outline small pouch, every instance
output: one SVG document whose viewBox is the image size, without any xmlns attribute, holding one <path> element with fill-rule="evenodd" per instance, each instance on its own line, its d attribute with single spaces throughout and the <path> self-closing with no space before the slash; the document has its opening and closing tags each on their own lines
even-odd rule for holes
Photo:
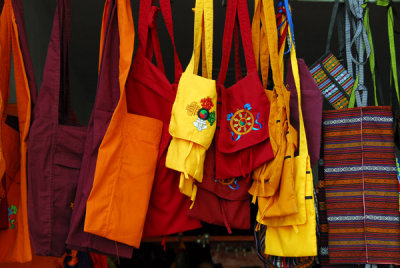
<svg viewBox="0 0 400 268">
<path fill-rule="evenodd" d="M 343 23 L 344 16 L 342 6 L 340 6 L 339 0 L 336 0 L 333 8 L 328 32 L 328 36 L 326 45 L 325 54 L 320 58 L 311 66 L 310 71 L 321 92 L 327 101 L 336 109 L 347 108 L 349 104 L 350 97 L 353 90 L 353 86 L 355 82 L 352 76 L 344 67 L 336 57 L 330 52 L 331 41 L 336 20 L 338 20 L 337 23 L 339 42 L 341 51 L 343 47 L 344 30 Z"/>
</svg>

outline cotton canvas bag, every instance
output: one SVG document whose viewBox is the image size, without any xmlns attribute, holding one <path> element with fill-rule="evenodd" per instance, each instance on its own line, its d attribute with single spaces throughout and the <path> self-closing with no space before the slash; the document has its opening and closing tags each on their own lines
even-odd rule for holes
<svg viewBox="0 0 400 268">
<path fill-rule="evenodd" d="M 32 261 L 32 253 L 28 229 L 27 198 L 26 165 L 26 157 L 29 129 L 31 121 L 31 111 L 32 103 L 36 96 L 36 90 L 33 70 L 26 39 L 23 13 L 21 1 L 4 0 L 0 18 L 0 59 L 1 63 L 0 74 L 0 111 L 1 115 L 0 136 L 1 140 L 0 149 L 0 188 L 3 192 L 6 201 L 7 215 L 7 225 L 5 229 L 0 230 L 0 263 L 6 262 L 21 263 Z M 8 104 L 10 86 L 11 52 L 13 56 L 17 104 Z"/>
<path fill-rule="evenodd" d="M 162 122 L 159 120 L 127 112 L 127 104 L 124 83 L 120 88 L 120 98 L 98 152 L 95 175 L 92 189 L 87 202 L 84 231 L 139 248 L 156 167 L 162 128 Z M 112 49 L 119 49 L 120 61 L 120 68 L 128 70 L 130 60 L 122 54 L 127 48 L 131 51 L 132 35 L 121 35 L 125 32 L 133 33 L 133 22 L 122 11 L 128 7 L 125 0 L 109 1 L 110 10 L 117 8 L 116 12 L 113 12 L 108 27 L 110 36 L 120 39 L 120 46 Z M 120 79 L 126 80 L 127 73 L 120 73 Z M 109 185 L 114 185 L 110 193 Z"/>
<path fill-rule="evenodd" d="M 293 215 L 271 218 L 263 222 L 267 225 L 265 253 L 269 255 L 288 257 L 317 256 L 316 219 L 314 201 L 314 197 L 313 178 L 310 164 L 310 160 L 307 151 L 307 143 L 301 107 L 300 83 L 294 47 L 291 50 L 292 66 L 298 94 L 298 101 L 300 129 L 299 156 L 295 156 L 296 165 L 295 169 L 296 173 L 295 183 L 299 212 Z M 303 246 L 299 247 L 300 243 Z"/>
<path fill-rule="evenodd" d="M 170 0 L 159 0 L 160 7 L 153 5 L 151 0 L 142 0 L 140 4 L 138 29 L 139 43 L 137 52 L 129 73 L 126 89 L 128 112 L 161 120 L 163 124 L 155 177 L 143 232 L 143 237 L 161 236 L 194 229 L 202 227 L 200 222 L 188 216 L 187 212 L 191 203 L 187 196 L 181 194 L 179 189 L 180 173 L 165 166 L 167 152 L 171 139 L 169 132 L 169 125 L 171 118 L 171 111 L 175 99 L 177 88 L 182 72 L 182 68 L 176 51 L 173 30 L 172 16 Z M 174 82 L 170 83 L 166 77 L 157 33 L 157 12 L 161 10 L 174 52 Z M 157 67 L 151 60 L 155 56 Z"/>
<path fill-rule="evenodd" d="M 290 215 L 298 212 L 297 202 L 294 184 L 294 154 L 297 147 L 297 133 L 290 123 L 290 107 L 289 103 L 290 99 L 290 93 L 283 84 L 283 71 L 279 64 L 278 44 L 277 40 L 278 34 L 276 26 L 274 7 L 268 2 L 255 1 L 255 13 L 254 18 L 261 20 L 264 34 L 263 38 L 268 45 L 268 50 L 263 51 L 269 54 L 274 83 L 274 87 L 273 91 L 267 90 L 265 91 L 271 102 L 271 114 L 269 124 L 270 138 L 275 157 L 270 161 L 262 165 L 253 172 L 253 183 L 249 191 L 253 198 L 253 202 L 258 201 L 258 207 L 262 218 L 267 217 Z M 263 60 L 263 57 L 260 53 L 260 62 L 261 74 L 268 72 L 262 69 L 267 66 Z M 255 31 L 252 38 L 259 38 Z M 280 48 L 283 52 L 284 47 Z M 257 23 L 256 19 L 253 23 Z"/>
<path fill-rule="evenodd" d="M 216 83 L 212 79 L 213 13 L 213 3 L 209 0 L 197 0 L 195 8 L 194 45 L 194 49 L 192 57 L 186 70 L 182 75 L 178 85 L 177 94 L 172 109 L 169 129 L 172 139 L 168 149 L 166 160 L 167 167 L 181 172 L 179 187 L 180 191 L 191 198 L 192 202 L 194 202 L 197 190 L 197 186 L 193 183 L 196 180 L 202 183 L 203 175 L 203 170 L 206 151 L 209 147 L 213 139 L 216 127 L 217 98 Z M 196 74 L 202 46 L 202 39 L 204 39 L 203 46 L 203 77 Z"/>
<path fill-rule="evenodd" d="M 217 86 L 221 101 L 220 112 L 217 120 L 219 128 L 216 132 L 216 179 L 227 179 L 239 176 L 247 177 L 254 169 L 273 158 L 273 153 L 269 139 L 269 133 L 268 128 L 270 104 L 258 76 L 253 50 L 249 20 L 247 9 L 243 3 L 234 1 L 230 6 L 228 2 L 223 41 L 223 51 L 221 67 L 217 82 Z M 247 71 L 247 76 L 237 82 L 233 85 L 227 88 L 224 86 L 231 50 L 231 42 L 234 30 L 239 25 L 242 38 Z M 234 22 L 238 19 L 238 24 Z"/>
<path fill-rule="evenodd" d="M 120 90 L 125 84 L 133 51 L 133 44 L 134 34 L 132 24 L 132 17 L 130 3 L 129 1 L 113 1 L 111 2 L 106 2 L 103 18 L 103 26 L 108 25 L 102 31 L 102 38 L 104 45 L 100 46 L 101 60 L 97 92 L 94 107 L 89 123 L 86 140 L 84 146 L 81 169 L 79 175 L 70 227 L 66 243 L 69 248 L 76 249 L 83 251 L 96 251 L 105 254 L 116 255 L 128 258 L 132 255 L 133 247 L 121 243 L 88 233 L 84 232 L 84 227 L 86 207 L 86 203 L 92 189 L 95 174 L 98 151 L 111 119 L 117 105 L 120 99 Z M 118 27 L 124 29 L 124 38 L 119 38 L 117 32 L 115 19 L 117 14 L 125 19 L 119 22 Z"/>
<path fill-rule="evenodd" d="M 57 4 L 45 67 L 42 86 L 33 112 L 34 117 L 29 137 L 30 141 L 28 151 L 28 208 L 30 233 L 35 253 L 41 255 L 62 256 L 65 251 L 65 244 L 74 198 L 86 133 L 86 127 L 77 125 L 72 117 L 72 112 L 69 98 L 68 51 L 70 30 L 70 10 L 69 1 L 59 0 Z"/>
</svg>

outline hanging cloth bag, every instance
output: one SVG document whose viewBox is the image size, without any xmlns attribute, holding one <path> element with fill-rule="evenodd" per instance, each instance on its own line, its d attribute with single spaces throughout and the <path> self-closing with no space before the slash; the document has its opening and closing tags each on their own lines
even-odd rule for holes
<svg viewBox="0 0 400 268">
<path fill-rule="evenodd" d="M 257 221 L 267 226 L 265 238 L 265 253 L 269 255 L 287 257 L 317 256 L 316 223 L 316 217 L 314 204 L 313 183 L 312 173 L 308 153 L 307 142 L 302 112 L 300 88 L 300 81 L 297 60 L 293 44 L 291 47 L 291 59 L 294 78 L 298 95 L 299 119 L 300 128 L 299 135 L 299 155 L 295 157 L 295 187 L 298 206 L 298 213 L 292 215 L 263 219 L 259 213 L 257 216 Z M 266 12 L 268 18 L 271 22 L 273 12 Z M 289 27 L 289 38 L 294 41 L 292 37 L 292 27 Z M 267 8 L 273 9 L 272 2 L 269 2 Z M 299 243 L 304 246 L 298 247 Z M 287 9 L 288 14 L 291 11 Z"/>
<path fill-rule="evenodd" d="M 332 12 L 328 33 L 327 43 L 326 44 L 325 54 L 310 67 L 310 71 L 322 93 L 331 105 L 336 109 L 347 108 L 349 103 L 350 97 L 352 93 L 354 82 L 352 75 L 347 71 L 336 57 L 332 53 L 330 49 L 334 26 L 338 16 L 339 16 L 339 22 L 342 21 L 341 13 L 338 14 L 339 9 L 342 8 L 339 4 L 339 0 L 335 0 L 334 6 Z M 339 41 L 344 34 L 340 23 L 338 23 L 338 29 Z"/>
<path fill-rule="evenodd" d="M 7 225 L 5 229 L 0 230 L 0 262 L 17 262 L 22 263 L 31 261 L 32 253 L 28 228 L 27 197 L 26 166 L 26 155 L 28 144 L 28 136 L 31 120 L 31 108 L 36 96 L 36 90 L 32 64 L 27 44 L 22 6 L 21 1 L 5 0 L 0 16 L 0 59 L 1 63 L 0 74 L 0 111 L 1 115 L 0 136 L 0 194 L 4 193 L 0 201 L 6 203 L 7 212 Z M 13 56 L 15 85 L 17 105 L 8 104 L 10 87 L 11 53 Z"/>
<path fill-rule="evenodd" d="M 143 237 L 161 236 L 194 229 L 202 227 L 200 222 L 187 216 L 187 211 L 190 206 L 190 200 L 179 192 L 180 172 L 167 168 L 165 164 L 168 149 L 171 139 L 169 132 L 169 125 L 171 118 L 171 111 L 175 99 L 177 86 L 182 73 L 182 68 L 176 51 L 173 31 L 172 14 L 169 0 L 159 0 L 160 8 L 153 5 L 151 0 L 142 0 L 140 5 L 138 33 L 139 39 L 139 46 L 129 74 L 126 89 L 128 112 L 161 120 L 163 124 L 155 177 L 143 232 Z M 170 83 L 166 76 L 158 38 L 156 15 L 160 9 L 164 19 L 167 30 L 171 40 L 174 51 L 174 83 Z M 157 66 L 151 62 L 154 53 Z"/>
<path fill-rule="evenodd" d="M 99 149 L 93 186 L 87 202 L 84 231 L 129 245 L 138 248 L 140 244 L 154 177 L 162 128 L 162 122 L 156 119 L 134 114 L 128 113 L 124 83 L 120 83 L 120 98 L 106 133 L 102 141 Z M 113 38 L 120 38 L 119 52 L 120 58 L 120 69 L 128 71 L 130 60 L 124 53 L 125 49 L 131 51 L 132 35 L 126 36 L 121 33 L 134 31 L 132 22 L 124 12 L 126 0 L 117 1 L 109 1 L 109 10 L 116 8 L 116 12 L 112 12 L 109 24 L 105 28 L 109 28 L 109 35 Z M 127 72 L 120 74 L 121 82 L 126 80 Z"/>
<path fill-rule="evenodd" d="M 265 245 L 265 253 L 269 255 L 288 257 L 294 257 L 317 256 L 316 217 L 314 203 L 314 196 L 313 179 L 309 157 L 307 153 L 307 142 L 305 138 L 305 133 L 301 107 L 301 98 L 298 97 L 300 130 L 299 156 L 296 156 L 296 177 L 295 184 L 299 210 L 297 214 L 281 217 L 273 217 L 263 222 L 267 227 Z M 300 84 L 295 53 L 293 52 L 294 48 L 292 46 L 291 58 L 292 56 L 292 63 L 298 96 L 300 96 Z M 300 243 L 303 246 L 299 247 Z"/>
<path fill-rule="evenodd" d="M 216 129 L 217 105 L 216 83 L 212 79 L 213 13 L 213 4 L 211 0 L 197 0 L 195 8 L 194 35 L 194 48 L 192 57 L 186 70 L 182 75 L 178 86 L 176 98 L 172 108 L 169 132 L 173 138 L 169 146 L 166 161 L 167 167 L 181 172 L 179 187 L 180 191 L 191 198 L 193 203 L 196 197 L 197 187 L 193 182 L 196 180 L 202 183 L 204 162 L 207 150 L 211 144 Z M 202 46 L 202 38 L 204 39 L 203 46 L 203 68 L 202 73 L 203 77 L 196 75 Z"/>
<path fill-rule="evenodd" d="M 238 3 L 228 4 L 223 41 L 223 51 L 221 67 L 217 82 L 218 91 L 221 98 L 221 103 L 219 115 L 217 120 L 219 128 L 216 132 L 216 179 L 227 179 L 240 176 L 246 177 L 256 168 L 274 157 L 269 137 L 268 125 L 269 119 L 270 104 L 259 79 L 252 45 L 250 25 L 247 10 L 241 0 Z M 228 88 L 224 86 L 231 50 L 231 42 L 234 30 L 238 25 L 234 22 L 238 20 L 242 39 L 247 71 L 247 76 Z"/>
<path fill-rule="evenodd" d="M 297 133 L 290 123 L 290 108 L 289 104 L 290 98 L 290 93 L 285 87 L 283 83 L 283 71 L 279 63 L 278 40 L 278 33 L 275 20 L 275 14 L 274 7 L 267 2 L 256 1 L 255 15 L 254 18 L 260 17 L 264 29 L 266 42 L 261 43 L 268 43 L 268 50 L 270 58 L 274 84 L 274 91 L 266 90 L 271 102 L 271 115 L 269 123 L 270 137 L 273 150 L 275 155 L 274 159 L 264 164 L 255 170 L 253 174 L 253 183 L 249 191 L 253 198 L 253 204 L 257 199 L 259 212 L 261 218 L 268 217 L 290 215 L 298 212 L 298 207 L 294 185 L 295 171 L 295 166 L 294 154 L 297 147 Z M 262 60 L 264 56 L 260 55 L 260 65 L 262 69 L 265 65 Z M 268 73 L 266 72 L 261 69 L 261 73 Z M 284 45 L 280 49 L 284 51 Z"/>
<path fill-rule="evenodd" d="M 86 141 L 84 147 L 81 170 L 80 170 L 70 228 L 66 242 L 68 247 L 84 251 L 92 250 L 100 252 L 105 254 L 116 255 L 128 258 L 132 256 L 133 247 L 109 239 L 84 232 L 84 227 L 86 207 L 86 203 L 93 186 L 98 152 L 99 147 L 106 132 L 115 109 L 120 99 L 120 88 L 124 87 L 133 51 L 133 44 L 134 34 L 130 3 L 129 1 L 107 1 L 105 7 L 103 19 L 103 27 L 101 40 L 105 43 L 100 47 L 101 59 L 97 92 L 93 111 L 89 123 Z M 117 15 L 125 18 L 118 25 L 118 29 L 124 29 L 124 38 L 119 38 L 115 19 Z M 120 49 L 123 50 L 120 54 Z"/>
<path fill-rule="evenodd" d="M 77 125 L 73 120 L 69 97 L 68 56 L 70 29 L 70 10 L 69 1 L 59 0 L 57 4 L 45 67 L 42 86 L 33 112 L 34 117 L 29 136 L 30 140 L 28 152 L 28 204 L 30 235 L 36 254 L 41 255 L 62 256 L 65 251 L 65 242 L 68 231 L 77 182 L 86 134 L 86 127 Z"/>
</svg>

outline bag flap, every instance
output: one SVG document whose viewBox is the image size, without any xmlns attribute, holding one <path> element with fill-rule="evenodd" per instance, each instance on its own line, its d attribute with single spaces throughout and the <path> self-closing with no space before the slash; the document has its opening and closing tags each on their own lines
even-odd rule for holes
<svg viewBox="0 0 400 268">
<path fill-rule="evenodd" d="M 221 89 L 222 104 L 221 109 L 221 118 L 218 122 L 220 123 L 220 130 L 218 140 L 218 150 L 225 153 L 233 153 L 252 146 L 268 139 L 269 135 L 268 123 L 270 108 L 270 103 L 261 84 L 257 73 L 253 72 L 228 89 Z"/>
</svg>

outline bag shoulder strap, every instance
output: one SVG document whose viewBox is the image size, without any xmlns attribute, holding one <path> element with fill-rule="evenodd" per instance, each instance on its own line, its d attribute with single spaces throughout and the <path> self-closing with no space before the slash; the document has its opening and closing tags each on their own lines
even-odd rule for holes
<svg viewBox="0 0 400 268">
<path fill-rule="evenodd" d="M 196 0 L 196 2 L 194 10 L 195 14 L 194 23 L 194 44 L 192 57 L 190 61 L 186 70 L 197 74 L 200 57 L 200 53 L 202 50 L 202 76 L 207 78 L 212 79 L 213 59 L 213 0 Z"/>
<path fill-rule="evenodd" d="M 255 61 L 252 42 L 251 37 L 250 21 L 248 12 L 247 1 L 245 0 L 232 0 L 228 2 L 223 39 L 223 47 L 222 56 L 221 67 L 218 78 L 218 84 L 222 84 L 225 82 L 229 61 L 231 50 L 233 33 L 234 31 L 236 15 L 238 19 L 239 23 L 243 46 L 246 63 L 247 71 L 248 73 L 257 71 L 256 63 Z"/>
<path fill-rule="evenodd" d="M 157 8 L 151 4 L 154 2 L 151 0 L 140 0 L 139 16 L 138 31 L 139 40 L 139 44 L 138 53 L 142 53 L 142 55 L 149 57 L 148 52 L 152 44 L 148 43 L 149 37 L 149 30 L 151 30 L 151 34 L 153 39 L 153 45 L 155 45 L 155 51 L 157 62 L 158 64 L 162 64 L 162 58 L 161 53 L 158 47 L 159 47 L 158 35 L 157 34 L 155 16 L 157 12 Z M 169 0 L 159 0 L 160 7 L 168 33 L 170 37 L 174 51 L 175 82 L 178 82 L 182 72 L 182 68 L 177 51 L 175 44 L 173 29 L 172 14 L 171 8 Z"/>
</svg>

